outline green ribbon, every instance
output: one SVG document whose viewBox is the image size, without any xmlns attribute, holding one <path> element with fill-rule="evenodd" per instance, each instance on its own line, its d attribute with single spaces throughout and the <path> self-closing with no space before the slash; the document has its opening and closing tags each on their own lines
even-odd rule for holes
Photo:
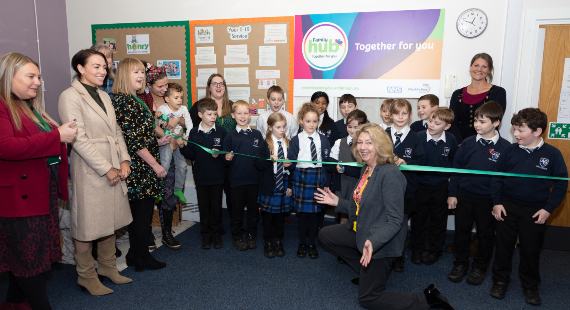
<svg viewBox="0 0 570 310">
<path fill-rule="evenodd" d="M 473 174 L 495 176 L 517 177 L 542 179 L 561 180 L 568 181 L 570 178 L 569 178 L 535 175 L 489 171 L 475 170 L 467 169 L 453 168 L 437 167 L 413 165 L 399 165 L 399 169 L 402 171 L 427 172 L 453 173 L 460 174 Z M 180 136 L 172 134 L 171 132 L 165 129 L 165 134 L 169 134 L 174 138 L 181 138 L 182 140 L 195 145 L 199 147 L 203 150 L 211 154 L 228 154 L 272 161 L 272 159 L 263 158 L 256 156 L 246 154 L 234 153 L 226 151 L 218 151 L 207 148 L 197 143 L 187 140 Z M 278 159 L 276 162 L 305 163 L 324 164 L 328 164 L 335 165 L 340 164 L 344 166 L 362 167 L 364 166 L 356 162 L 334 162 L 312 161 L 293 160 L 285 159 Z M 168 122 L 168 117 L 162 114 L 160 118 Z"/>
</svg>

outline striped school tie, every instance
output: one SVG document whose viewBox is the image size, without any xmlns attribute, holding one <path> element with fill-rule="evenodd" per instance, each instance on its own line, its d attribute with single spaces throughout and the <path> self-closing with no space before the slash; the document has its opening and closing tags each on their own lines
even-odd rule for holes
<svg viewBox="0 0 570 310">
<path fill-rule="evenodd" d="M 283 189 L 283 180 L 284 170 L 283 163 L 278 161 L 277 166 L 276 185 L 279 190 L 282 191 Z M 281 141 L 278 141 L 278 159 L 285 159 Z"/>
<path fill-rule="evenodd" d="M 398 147 L 401 143 L 401 136 L 404 134 L 398 131 L 394 135 L 396 138 L 396 140 L 394 144 L 394 148 Z"/>
<path fill-rule="evenodd" d="M 312 137 L 307 137 L 309 138 L 311 142 L 310 143 L 310 147 L 311 151 L 312 161 L 317 161 L 317 154 L 316 147 L 315 145 Z M 314 165 L 317 165 L 315 162 Z"/>
</svg>

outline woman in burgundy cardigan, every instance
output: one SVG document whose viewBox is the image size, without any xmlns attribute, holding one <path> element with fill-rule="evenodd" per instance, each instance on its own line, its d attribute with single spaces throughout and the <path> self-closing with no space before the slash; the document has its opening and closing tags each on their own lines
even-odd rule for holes
<svg viewBox="0 0 570 310">
<path fill-rule="evenodd" d="M 0 273 L 8 271 L 9 283 L 6 300 L 0 305 L 0 309 L 30 309 L 25 300 L 35 309 L 51 309 L 46 293 L 44 273 L 50 269 L 51 263 L 61 258 L 59 239 L 58 197 L 68 201 L 67 188 L 68 162 L 65 143 L 71 143 L 77 132 L 73 121 L 58 127 L 42 108 L 42 99 L 40 75 L 37 63 L 28 57 L 17 53 L 9 53 L 0 58 L 0 170 L 2 174 L 0 181 L 0 196 L 2 200 L 0 207 Z"/>
</svg>

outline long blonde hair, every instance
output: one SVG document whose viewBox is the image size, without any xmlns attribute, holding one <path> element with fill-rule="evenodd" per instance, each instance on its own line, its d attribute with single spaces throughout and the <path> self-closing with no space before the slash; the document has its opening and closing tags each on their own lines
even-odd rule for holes
<svg viewBox="0 0 570 310">
<path fill-rule="evenodd" d="M 271 155 L 276 155 L 272 153 L 274 149 L 273 138 L 271 137 L 272 133 L 272 130 L 268 127 L 273 127 L 277 122 L 285 122 L 285 124 L 287 124 L 287 120 L 286 119 L 281 113 L 275 112 L 270 115 L 267 120 L 268 128 L 266 133 L 266 137 L 265 139 L 268 145 L 269 150 Z M 285 146 L 287 149 L 289 145 L 289 141 L 286 135 L 285 134 L 282 139 L 285 141 Z"/>
<path fill-rule="evenodd" d="M 365 164 L 364 163 L 357 149 L 358 139 L 361 133 L 367 133 L 370 137 L 377 153 L 376 163 L 380 165 L 387 163 L 394 163 L 397 159 L 393 152 L 393 145 L 391 140 L 387 133 L 384 131 L 380 125 L 373 123 L 366 123 L 358 126 L 356 131 L 354 135 L 355 144 L 354 142 L 351 150 L 353 155 L 357 160 L 361 164 Z"/>
<path fill-rule="evenodd" d="M 17 101 L 21 101 L 11 91 L 13 79 L 19 69 L 29 63 L 33 64 L 39 68 L 38 64 L 34 60 L 27 56 L 17 53 L 11 52 L 0 58 L 0 99 L 6 102 L 7 106 L 10 111 L 12 118 L 17 130 L 21 130 L 22 123 L 21 116 L 22 112 L 31 118 L 33 117 L 19 107 Z M 45 111 L 42 106 L 42 96 L 43 98 L 42 85 L 38 89 L 36 97 L 29 100 L 32 107 L 35 110 L 48 122 L 58 127 L 58 125 Z"/>
<path fill-rule="evenodd" d="M 127 94 L 131 94 L 131 72 L 136 69 L 140 69 L 143 73 L 145 72 L 145 68 L 142 62 L 135 58 L 126 58 L 120 61 L 118 67 L 117 65 L 115 80 L 113 85 L 112 92 L 114 94 L 122 93 Z M 147 74 L 143 74 L 143 81 L 141 89 L 137 91 L 137 94 L 142 94 L 145 90 L 144 85 L 146 85 L 146 75 Z"/>
</svg>

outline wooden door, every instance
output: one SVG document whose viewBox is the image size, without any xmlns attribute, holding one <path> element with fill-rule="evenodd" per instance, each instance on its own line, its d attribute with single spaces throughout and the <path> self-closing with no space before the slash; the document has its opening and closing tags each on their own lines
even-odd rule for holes
<svg viewBox="0 0 570 310">
<path fill-rule="evenodd" d="M 570 25 L 543 25 L 539 28 L 546 28 L 540 90 L 539 101 L 539 109 L 547 114 L 549 122 L 557 122 L 558 110 L 565 58 L 570 58 Z M 561 205 L 552 213 L 547 222 L 548 225 L 570 227 L 570 201 L 568 192 Z M 567 167 L 570 167 L 570 140 L 548 139 L 548 129 L 542 136 L 545 142 L 554 146 L 560 150 L 564 157 Z"/>
</svg>

